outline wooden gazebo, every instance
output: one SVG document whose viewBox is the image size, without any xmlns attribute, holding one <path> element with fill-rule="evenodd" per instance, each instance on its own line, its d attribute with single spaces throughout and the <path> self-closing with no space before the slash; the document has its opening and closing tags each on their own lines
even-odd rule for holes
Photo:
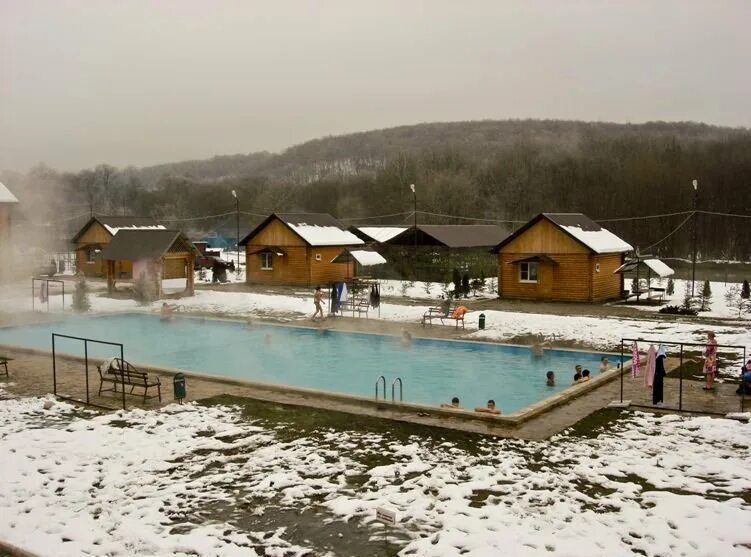
<svg viewBox="0 0 751 557">
<path fill-rule="evenodd" d="M 162 281 L 169 279 L 186 278 L 185 295 L 193 296 L 194 292 L 194 283 L 193 270 L 198 251 L 192 243 L 182 232 L 175 230 L 121 230 L 103 250 L 101 257 L 106 263 L 106 274 L 109 293 L 114 292 L 116 277 L 115 261 L 132 261 L 134 282 L 143 278 L 153 285 L 154 291 L 159 298 L 163 296 Z"/>
</svg>

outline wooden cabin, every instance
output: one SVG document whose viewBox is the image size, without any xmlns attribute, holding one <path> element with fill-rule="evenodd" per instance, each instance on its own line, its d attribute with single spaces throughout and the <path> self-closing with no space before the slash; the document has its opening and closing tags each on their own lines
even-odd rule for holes
<svg viewBox="0 0 751 557">
<path fill-rule="evenodd" d="M 525 224 L 493 249 L 498 258 L 498 293 L 501 298 L 558 301 L 587 302 L 600 302 L 621 297 L 623 290 L 623 277 L 615 271 L 624 263 L 626 252 L 632 251 L 632 246 L 580 213 L 542 213 Z"/>
<path fill-rule="evenodd" d="M 18 200 L 8 188 L 0 182 L 0 282 L 4 282 L 10 280 L 13 266 L 12 256 L 14 252 L 12 241 L 12 214 L 14 207 L 18 204 Z"/>
<path fill-rule="evenodd" d="M 268 217 L 239 242 L 245 247 L 246 259 L 246 283 L 251 284 L 293 285 L 310 287 L 346 280 L 354 275 L 354 262 L 342 263 L 334 261 L 347 247 L 364 245 L 364 242 L 333 217 L 324 213 L 274 213 Z"/>
<path fill-rule="evenodd" d="M 117 280 L 121 279 L 117 272 L 117 263 L 127 262 L 131 265 L 133 282 L 141 280 L 146 281 L 146 285 L 158 298 L 164 295 L 164 281 L 170 280 L 184 279 L 185 288 L 183 294 L 191 296 L 194 294 L 194 265 L 198 252 L 190 240 L 179 231 L 163 229 L 129 229 L 119 231 L 101 253 L 101 259 L 105 262 L 108 290 L 111 294 L 115 290 Z"/>
<path fill-rule="evenodd" d="M 114 216 L 93 216 L 87 222 L 72 239 L 76 253 L 76 267 L 78 272 L 82 272 L 86 277 L 105 277 L 107 273 L 107 267 L 101 256 L 101 252 L 112 240 L 120 230 L 151 230 L 166 229 L 153 219 L 146 217 Z M 132 278 L 132 265 L 130 261 L 115 261 L 115 270 L 116 278 Z"/>
</svg>

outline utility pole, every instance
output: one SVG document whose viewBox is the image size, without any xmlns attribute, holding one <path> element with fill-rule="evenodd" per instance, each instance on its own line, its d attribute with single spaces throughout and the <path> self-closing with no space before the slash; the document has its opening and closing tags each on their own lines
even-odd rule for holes
<svg viewBox="0 0 751 557">
<path fill-rule="evenodd" d="M 695 276 L 697 256 L 697 219 L 698 197 L 698 180 L 694 179 L 692 183 L 694 191 L 693 202 L 693 211 L 692 215 L 693 223 L 692 246 L 692 281 L 691 292 L 692 298 L 695 297 Z"/>
<path fill-rule="evenodd" d="M 232 194 L 236 201 L 236 237 L 237 241 L 236 245 L 237 253 L 237 268 L 236 272 L 239 273 L 240 271 L 240 246 L 239 241 L 240 241 L 239 210 L 239 199 L 237 194 L 235 190 L 232 190 Z"/>
<path fill-rule="evenodd" d="M 410 184 L 410 188 L 413 194 L 414 206 L 413 216 L 414 218 L 414 242 L 415 256 L 417 251 L 417 204 L 416 189 L 415 184 Z"/>
</svg>

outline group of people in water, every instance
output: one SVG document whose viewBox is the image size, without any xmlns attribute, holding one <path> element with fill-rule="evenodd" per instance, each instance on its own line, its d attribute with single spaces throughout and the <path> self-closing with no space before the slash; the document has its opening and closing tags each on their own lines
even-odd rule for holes
<svg viewBox="0 0 751 557">
<path fill-rule="evenodd" d="M 501 410 L 497 408 L 494 400 L 490 399 L 484 407 L 475 407 L 474 412 L 496 415 L 501 415 Z M 445 403 L 441 404 L 441 408 L 452 409 L 462 409 L 460 405 L 460 399 L 457 397 L 453 397 L 450 403 Z"/>
</svg>

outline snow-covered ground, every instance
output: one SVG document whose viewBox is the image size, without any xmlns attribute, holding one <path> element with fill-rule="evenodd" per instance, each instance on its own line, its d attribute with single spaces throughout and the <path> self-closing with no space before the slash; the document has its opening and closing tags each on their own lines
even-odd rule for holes
<svg viewBox="0 0 751 557">
<path fill-rule="evenodd" d="M 751 426 L 733 420 L 628 414 L 583 438 L 568 432 L 543 443 L 478 438 L 462 446 L 441 436 L 378 433 L 329 429 L 296 429 L 295 424 L 246 420 L 232 407 L 170 406 L 162 410 L 82 416 L 62 402 L 44 411 L 42 399 L 0 400 L 0 509 L 0 538 L 44 556 L 113 555 L 254 555 L 283 556 L 359 554 L 346 534 L 332 542 L 309 534 L 303 539 L 285 527 L 290 521 L 313 520 L 312 533 L 338 523 L 340 528 L 367 527 L 375 543 L 382 529 L 373 521 L 377 506 L 396 510 L 399 522 L 390 535 L 404 545 L 399 555 L 484 557 L 550 555 L 589 557 L 634 555 L 747 556 L 751 539 L 751 447 Z M 285 520 L 273 521 L 279 510 L 289 509 Z M 228 506 L 238 512 L 220 512 Z"/>
<path fill-rule="evenodd" d="M 718 282 L 710 282 L 711 296 L 708 311 L 702 311 L 699 315 L 706 317 L 736 319 L 738 318 L 738 308 L 728 307 L 726 300 L 726 294 L 729 288 L 735 287 L 740 288 L 742 284 L 730 282 L 726 283 L 720 281 Z M 674 282 L 674 293 L 671 297 L 666 295 L 666 305 L 681 305 L 684 299 L 687 285 L 690 293 L 691 280 L 676 279 Z M 639 306 L 633 305 L 637 309 L 645 311 L 658 312 L 661 306 Z M 695 295 L 698 297 L 701 293 L 705 282 L 697 280 L 695 286 Z M 653 280 L 651 285 L 665 288 L 667 285 L 667 279 L 661 280 Z M 741 319 L 751 319 L 751 314 L 742 314 Z M 631 285 L 628 280 L 625 287 L 630 289 Z"/>
</svg>

